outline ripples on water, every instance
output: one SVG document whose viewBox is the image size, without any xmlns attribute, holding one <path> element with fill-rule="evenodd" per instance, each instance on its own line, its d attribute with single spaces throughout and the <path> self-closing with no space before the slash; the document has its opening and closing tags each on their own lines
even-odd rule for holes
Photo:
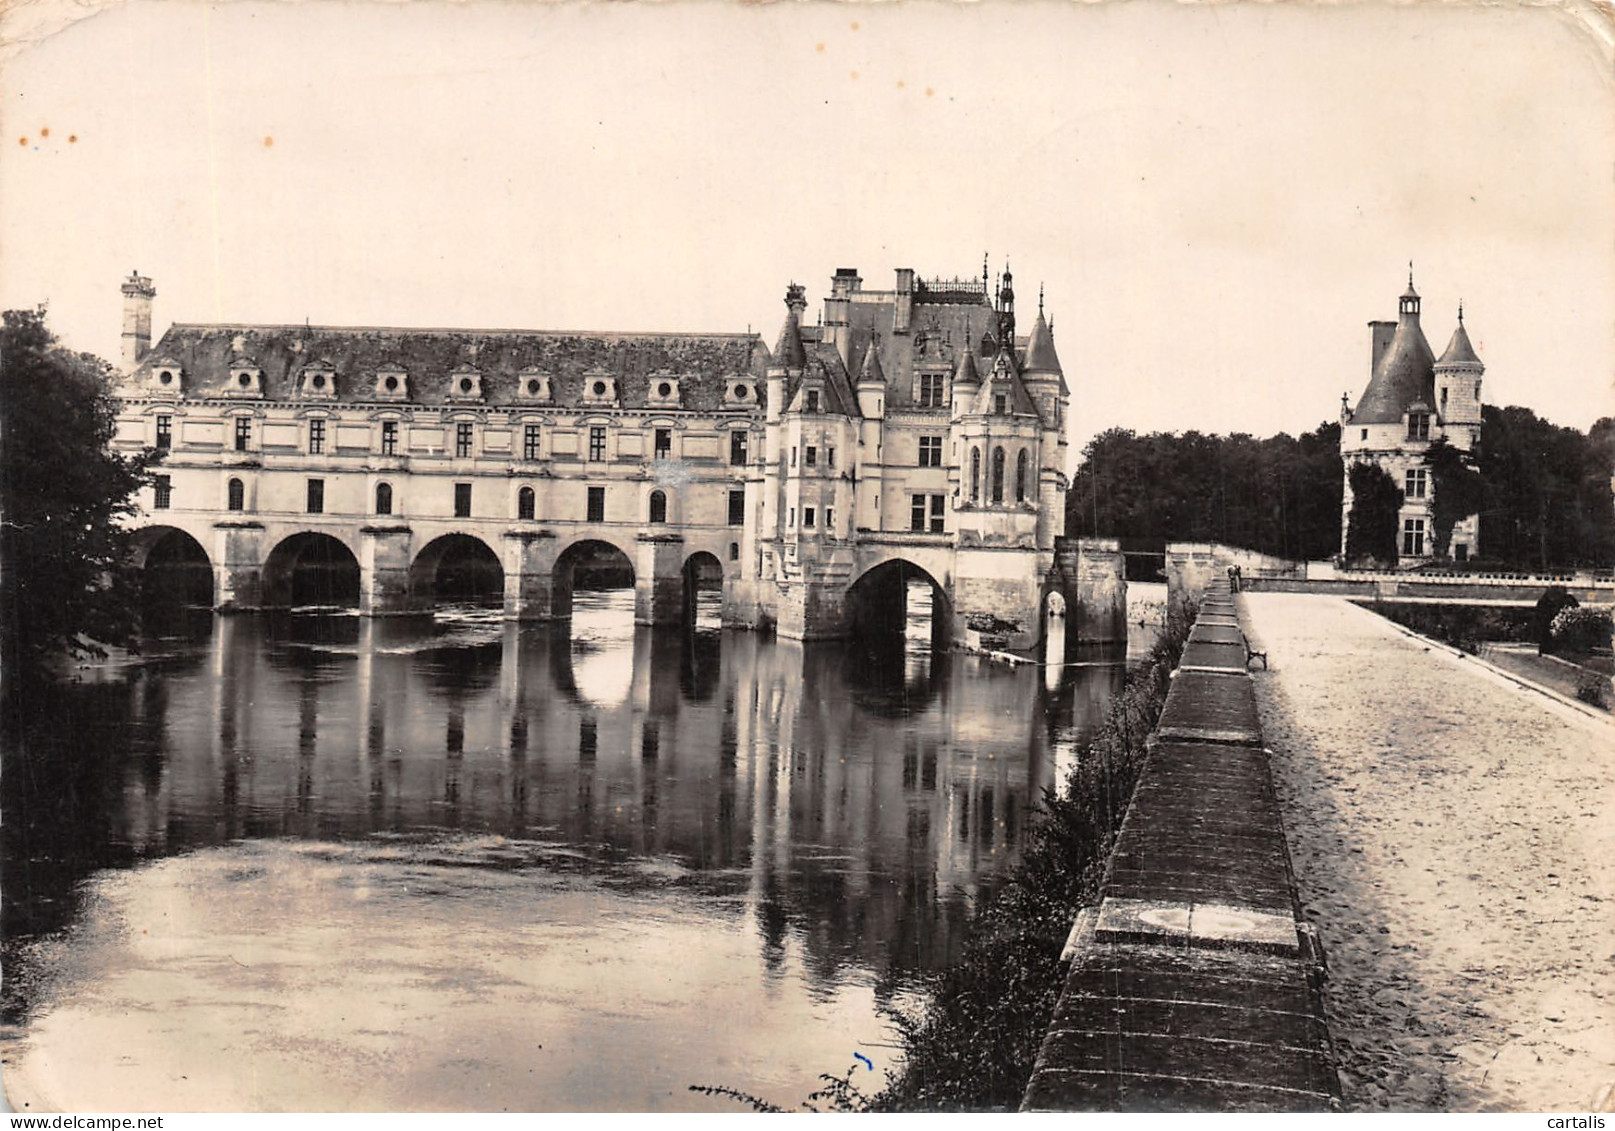
<svg viewBox="0 0 1615 1131">
<path fill-rule="evenodd" d="M 882 1071 L 893 1064 L 885 1009 L 919 1002 L 926 977 L 956 956 L 963 924 L 1015 860 L 1031 808 L 1093 727 L 1122 675 L 1115 665 L 1066 668 L 1064 677 L 931 653 L 923 624 L 892 649 L 795 644 L 715 629 L 716 605 L 705 603 L 695 632 L 633 627 L 631 593 L 579 594 L 572 626 L 509 626 L 492 609 L 450 608 L 423 622 L 322 615 L 205 618 L 193 634 L 152 640 L 140 662 L 105 667 L 40 710 L 41 725 L 7 750 L 3 794 L 8 1091 L 37 1109 L 694 1109 L 732 1106 L 687 1092 L 689 1083 L 723 1083 L 791 1104 L 863 1053 Z"/>
</svg>

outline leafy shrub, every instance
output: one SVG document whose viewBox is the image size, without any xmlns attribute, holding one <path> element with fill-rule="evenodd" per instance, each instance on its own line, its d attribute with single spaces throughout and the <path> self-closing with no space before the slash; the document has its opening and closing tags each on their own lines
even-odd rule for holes
<svg viewBox="0 0 1615 1131">
<path fill-rule="evenodd" d="M 1540 652 L 1544 653 L 1552 651 L 1553 644 L 1551 628 L 1555 617 L 1564 610 L 1578 607 L 1579 603 L 1563 586 L 1551 586 L 1545 590 L 1535 607 L 1535 638 Z"/>
<path fill-rule="evenodd" d="M 1445 605 L 1406 602 L 1376 601 L 1369 605 L 1375 612 L 1407 628 L 1473 654 L 1478 654 L 1482 643 L 1501 641 L 1530 641 L 1534 639 L 1534 610 L 1507 606 Z"/>
<path fill-rule="evenodd" d="M 1562 609 L 1551 621 L 1550 632 L 1553 650 L 1557 652 L 1590 652 L 1609 649 L 1611 643 L 1612 623 L 1609 610 L 1576 607 Z"/>
<path fill-rule="evenodd" d="M 1595 673 L 1587 673 L 1580 680 L 1576 689 L 1576 699 L 1606 710 L 1609 708 L 1610 679 Z"/>
</svg>

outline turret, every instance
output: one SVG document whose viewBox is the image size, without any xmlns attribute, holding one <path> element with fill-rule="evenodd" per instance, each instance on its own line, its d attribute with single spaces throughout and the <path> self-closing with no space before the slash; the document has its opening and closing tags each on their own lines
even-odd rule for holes
<svg viewBox="0 0 1615 1131">
<path fill-rule="evenodd" d="M 972 411 L 981 383 L 973 352 L 967 348 L 962 351 L 952 382 L 952 417 L 957 418 Z"/>
<path fill-rule="evenodd" d="M 1485 368 L 1472 346 L 1464 324 L 1463 310 L 1461 303 L 1458 312 L 1458 324 L 1444 353 L 1434 365 L 1434 379 L 1437 414 L 1445 436 L 1452 445 L 1462 450 L 1472 450 L 1478 440 L 1482 420 L 1480 387 Z"/>
<path fill-rule="evenodd" d="M 157 294 L 151 280 L 134 271 L 121 287 L 123 297 L 122 362 L 125 371 L 132 371 L 150 351 L 153 300 Z"/>
<path fill-rule="evenodd" d="M 859 372 L 857 383 L 857 395 L 860 412 L 867 421 L 883 418 L 886 389 L 886 379 L 877 349 L 878 341 L 873 337 L 866 350 Z"/>
</svg>

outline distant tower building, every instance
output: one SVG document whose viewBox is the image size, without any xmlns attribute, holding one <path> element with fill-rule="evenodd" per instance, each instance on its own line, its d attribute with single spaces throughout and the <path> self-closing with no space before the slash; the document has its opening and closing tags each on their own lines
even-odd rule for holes
<svg viewBox="0 0 1615 1131">
<path fill-rule="evenodd" d="M 1410 272 L 1407 291 L 1400 298 L 1397 322 L 1371 321 L 1371 379 L 1354 410 L 1343 401 L 1341 413 L 1341 455 L 1348 475 L 1343 490 L 1341 547 L 1344 552 L 1352 499 L 1348 472 L 1358 462 L 1378 462 L 1403 490 L 1404 501 L 1398 516 L 1399 565 L 1413 565 L 1435 557 L 1432 514 L 1433 486 L 1424 459 L 1431 444 L 1443 439 L 1464 454 L 1476 451 L 1481 427 L 1481 384 L 1484 368 L 1466 333 L 1461 305 L 1456 329 L 1443 355 L 1437 360 L 1420 327 L 1420 300 Z M 1479 553 L 1479 514 L 1462 518 L 1453 528 L 1448 553 L 1453 560 L 1462 562 Z"/>
</svg>

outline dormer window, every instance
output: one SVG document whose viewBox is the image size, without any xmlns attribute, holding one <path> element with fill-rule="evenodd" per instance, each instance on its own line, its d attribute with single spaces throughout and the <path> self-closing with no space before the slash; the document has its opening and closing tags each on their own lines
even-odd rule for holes
<svg viewBox="0 0 1615 1131">
<path fill-rule="evenodd" d="M 336 394 L 336 373 L 334 367 L 324 361 L 303 368 L 299 388 L 300 395 L 305 399 L 324 400 L 334 399 Z"/>
<path fill-rule="evenodd" d="M 1007 394 L 1001 393 L 994 394 L 994 413 L 1000 415 L 1006 415 L 1008 412 L 1008 399 Z"/>
<path fill-rule="evenodd" d="M 382 401 L 405 401 L 409 395 L 407 372 L 401 368 L 388 366 L 377 370 L 374 389 L 376 399 Z"/>
<path fill-rule="evenodd" d="M 1408 413 L 1408 423 L 1407 436 L 1408 440 L 1428 441 L 1430 432 L 1430 413 L 1421 411 L 1416 411 Z"/>
<path fill-rule="evenodd" d="M 677 406 L 681 399 L 679 378 L 669 374 L 653 373 L 648 379 L 647 404 L 661 406 Z"/>
<path fill-rule="evenodd" d="M 460 366 L 450 373 L 448 388 L 448 399 L 457 402 L 480 402 L 483 396 L 480 371 L 470 366 Z"/>
<path fill-rule="evenodd" d="M 820 413 L 821 409 L 821 398 L 820 391 L 816 389 L 810 389 L 805 392 L 804 399 L 804 412 L 812 414 Z"/>
<path fill-rule="evenodd" d="M 945 374 L 940 372 L 922 373 L 918 376 L 916 403 L 920 408 L 939 408 L 945 406 Z"/>
<path fill-rule="evenodd" d="M 154 364 L 148 379 L 150 389 L 158 395 L 179 396 L 183 391 L 182 370 L 178 363 L 165 358 Z"/>
<path fill-rule="evenodd" d="M 517 394 L 519 400 L 531 403 L 548 402 L 551 398 L 551 378 L 548 373 L 534 366 L 522 369 L 518 375 Z"/>
<path fill-rule="evenodd" d="M 263 394 L 262 385 L 262 370 L 249 360 L 239 360 L 229 365 L 229 375 L 224 391 L 225 396 L 233 398 L 261 398 Z"/>
<path fill-rule="evenodd" d="M 615 405 L 618 398 L 617 379 L 608 372 L 597 369 L 584 373 L 583 399 L 586 404 L 597 405 Z"/>
<path fill-rule="evenodd" d="M 731 378 L 726 382 L 725 395 L 725 407 L 751 407 L 756 406 L 758 402 L 755 382 L 749 379 Z"/>
</svg>

